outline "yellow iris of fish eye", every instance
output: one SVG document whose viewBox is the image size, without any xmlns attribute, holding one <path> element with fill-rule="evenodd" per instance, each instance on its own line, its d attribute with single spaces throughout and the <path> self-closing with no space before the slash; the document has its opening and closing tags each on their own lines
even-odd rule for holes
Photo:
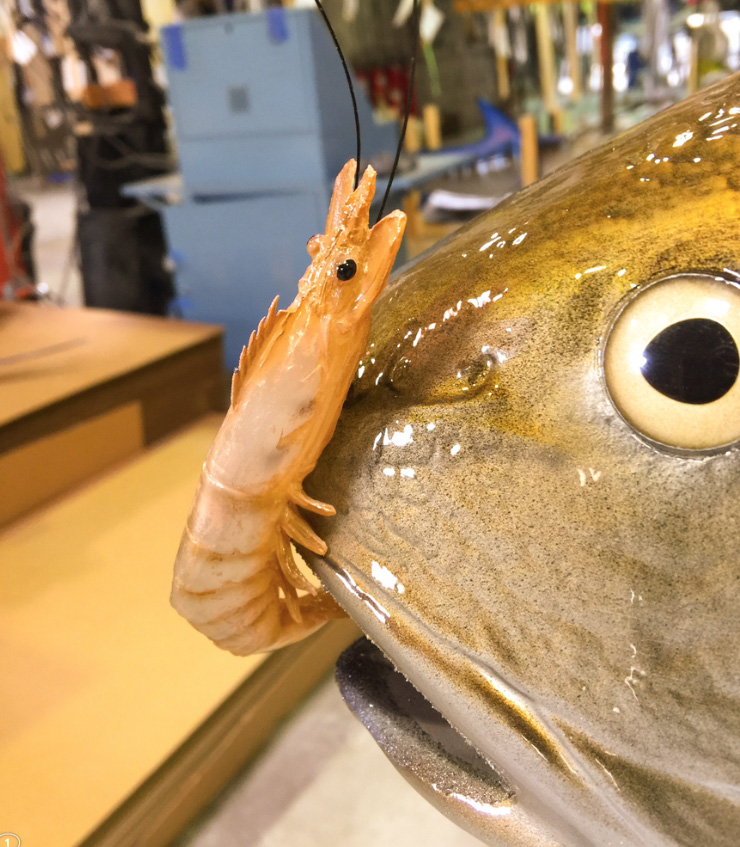
<svg viewBox="0 0 740 847">
<path fill-rule="evenodd" d="M 602 375 L 609 397 L 622 418 L 644 437 L 657 444 L 673 449 L 691 451 L 713 451 L 730 445 L 740 439 L 740 379 L 736 379 L 726 392 L 710 402 L 681 402 L 656 389 L 644 374 L 647 347 L 666 329 L 681 322 L 702 319 L 718 324 L 740 349 L 740 286 L 716 275 L 692 273 L 672 276 L 648 285 L 632 294 L 615 317 L 607 333 L 602 353 Z"/>
</svg>

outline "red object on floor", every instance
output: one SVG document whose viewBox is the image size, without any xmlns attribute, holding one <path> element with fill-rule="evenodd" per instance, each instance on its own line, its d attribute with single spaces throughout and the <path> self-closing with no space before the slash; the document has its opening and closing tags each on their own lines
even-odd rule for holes
<svg viewBox="0 0 740 847">
<path fill-rule="evenodd" d="M 29 282 L 22 258 L 22 228 L 18 217 L 14 211 L 7 190 L 7 180 L 4 162 L 0 155 L 0 287 L 4 290 L 8 284 L 18 288 L 13 293 L 12 299 L 23 299 L 36 293 L 34 287 Z M 26 293 L 25 289 L 30 289 L 30 293 Z"/>
</svg>

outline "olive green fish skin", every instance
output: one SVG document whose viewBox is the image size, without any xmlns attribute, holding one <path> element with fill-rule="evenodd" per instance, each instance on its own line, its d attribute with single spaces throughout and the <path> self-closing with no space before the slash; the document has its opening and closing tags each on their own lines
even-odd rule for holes
<svg viewBox="0 0 740 847">
<path fill-rule="evenodd" d="M 309 482 L 309 493 L 337 506 L 338 517 L 313 522 L 331 552 L 314 566 L 331 592 L 405 674 L 471 743 L 517 786 L 522 803 L 555 844 L 737 846 L 740 830 L 740 563 L 740 452 L 734 446 L 711 455 L 678 453 L 646 443 L 617 413 L 606 391 L 599 364 L 603 338 L 621 303 L 646 284 L 676 273 L 740 274 L 740 79 L 734 77 L 649 121 L 485 214 L 401 273 L 378 306 L 371 341 L 334 437 Z"/>
</svg>

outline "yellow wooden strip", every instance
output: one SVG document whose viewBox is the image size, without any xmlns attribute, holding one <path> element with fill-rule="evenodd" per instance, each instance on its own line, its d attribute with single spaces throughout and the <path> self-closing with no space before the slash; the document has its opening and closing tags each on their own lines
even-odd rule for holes
<svg viewBox="0 0 740 847">
<path fill-rule="evenodd" d="M 0 701 L 0 824 L 21 837 L 24 847 L 71 847 L 102 821 L 151 772 L 262 662 L 262 658 L 240 659 L 217 649 L 174 613 L 168 603 L 172 564 L 202 462 L 219 422 L 213 416 L 83 489 L 0 532 L 0 670 L 3 680 Z"/>
<path fill-rule="evenodd" d="M 139 403 L 133 402 L 88 420 L 0 455 L 0 474 L 4 495 L 0 500 L 0 526 L 22 515 L 53 497 L 67 491 L 77 484 L 141 450 L 144 442 L 142 411 Z"/>
</svg>

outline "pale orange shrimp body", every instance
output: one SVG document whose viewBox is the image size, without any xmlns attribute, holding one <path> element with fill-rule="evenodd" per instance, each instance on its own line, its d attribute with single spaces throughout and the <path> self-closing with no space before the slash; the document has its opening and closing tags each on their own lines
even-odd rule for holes
<svg viewBox="0 0 740 847">
<path fill-rule="evenodd" d="M 336 180 L 324 235 L 315 235 L 307 244 L 312 261 L 299 284 L 299 293 L 288 309 L 277 312 L 277 298 L 243 351 L 232 382 L 231 406 L 208 454 L 177 556 L 171 599 L 173 606 L 195 627 L 221 647 L 239 655 L 270 650 L 304 637 L 329 619 L 343 614 L 328 594 L 317 590 L 302 576 L 292 557 L 291 540 L 322 556 L 327 546 L 300 516 L 298 506 L 323 515 L 334 515 L 334 507 L 309 498 L 301 486 L 331 437 L 358 362 L 368 342 L 371 307 L 385 285 L 403 235 L 405 216 L 396 210 L 369 228 L 369 211 L 375 188 L 375 172 L 369 167 L 353 192 L 356 163 L 350 160 Z"/>
</svg>

